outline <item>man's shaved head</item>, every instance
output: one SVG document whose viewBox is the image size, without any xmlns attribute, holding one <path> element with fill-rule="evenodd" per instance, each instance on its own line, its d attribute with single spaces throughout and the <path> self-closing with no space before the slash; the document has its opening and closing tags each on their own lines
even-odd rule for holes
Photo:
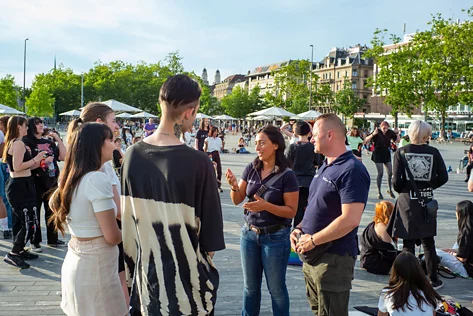
<svg viewBox="0 0 473 316">
<path fill-rule="evenodd" d="M 326 113 L 328 114 L 323 114 L 318 117 L 315 122 L 318 123 L 321 128 L 326 132 L 330 130 L 331 131 L 344 137 L 345 137 L 346 131 L 345 125 L 343 123 L 339 117 L 335 114 L 331 113 Z"/>
</svg>

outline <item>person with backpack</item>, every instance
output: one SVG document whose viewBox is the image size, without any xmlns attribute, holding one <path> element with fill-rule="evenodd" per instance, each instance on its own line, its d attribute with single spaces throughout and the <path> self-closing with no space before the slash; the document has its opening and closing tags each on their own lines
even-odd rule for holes
<svg viewBox="0 0 473 316">
<path fill-rule="evenodd" d="M 435 291 L 422 269 L 418 259 L 412 253 L 404 251 L 398 255 L 393 264 L 391 272 L 388 286 L 382 290 L 379 300 L 378 307 L 379 311 L 377 316 L 430 316 L 435 315 L 435 310 L 438 304 L 442 299 L 440 295 Z"/>
<path fill-rule="evenodd" d="M 399 194 L 394 212 L 388 225 L 388 231 L 392 237 L 403 239 L 404 249 L 414 254 L 416 241 L 420 239 L 424 250 L 428 274 L 433 286 L 437 290 L 443 286 L 443 282 L 437 276 L 437 258 L 434 238 L 437 233 L 437 223 L 434 194 L 434 190 L 444 185 L 448 180 L 448 175 L 444 161 L 439 151 L 427 144 L 432 132 L 432 127 L 426 122 L 417 120 L 410 125 L 408 131 L 411 143 L 396 151 L 394 158 L 393 187 Z"/>
</svg>

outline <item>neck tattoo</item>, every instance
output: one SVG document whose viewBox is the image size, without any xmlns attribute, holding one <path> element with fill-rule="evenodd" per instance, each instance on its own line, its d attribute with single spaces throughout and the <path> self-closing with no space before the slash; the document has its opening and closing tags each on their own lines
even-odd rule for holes
<svg viewBox="0 0 473 316">
<path fill-rule="evenodd" d="M 178 138 L 180 138 L 182 133 L 182 125 L 180 125 L 177 123 L 175 123 L 174 126 L 174 135 Z"/>
<path fill-rule="evenodd" d="M 160 134 L 165 136 L 169 136 L 172 134 L 160 132 L 157 134 Z"/>
</svg>

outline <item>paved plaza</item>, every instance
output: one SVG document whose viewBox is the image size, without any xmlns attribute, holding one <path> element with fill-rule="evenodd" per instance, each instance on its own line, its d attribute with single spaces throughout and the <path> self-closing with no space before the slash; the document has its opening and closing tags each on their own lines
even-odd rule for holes
<svg viewBox="0 0 473 316">
<path fill-rule="evenodd" d="M 64 315 L 59 307 L 60 299 L 60 275 L 61 267 L 67 248 L 51 248 L 44 246 L 39 260 L 31 261 L 32 268 L 22 271 L 0 262 L 0 315 Z M 215 263 L 220 273 L 220 284 L 215 315 L 241 315 L 243 279 L 240 263 L 239 235 L 243 220 L 243 211 L 241 206 L 234 206 L 230 199 L 228 186 L 224 181 L 224 191 L 221 195 L 225 228 L 226 249 L 215 254 Z M 455 241 L 457 232 L 457 225 L 454 212 L 456 203 L 462 200 L 473 198 L 473 193 L 468 193 L 464 179 L 465 175 L 451 172 L 448 183 L 435 193 L 440 205 L 436 243 L 438 248 L 451 247 Z M 354 311 L 353 307 L 361 305 L 376 306 L 381 289 L 387 284 L 388 277 L 372 275 L 360 269 L 358 261 L 350 299 L 350 310 Z M 304 281 L 300 266 L 288 266 L 287 281 L 291 304 L 291 315 L 311 315 L 308 303 L 306 299 Z M 443 279 L 445 286 L 438 292 L 445 297 L 457 301 L 470 308 L 473 297 L 473 281 L 457 278 L 453 280 Z M 371 187 L 369 199 L 360 228 L 360 233 L 372 219 L 374 206 L 376 202 L 375 167 L 368 156 L 362 156 L 371 176 Z M 223 169 L 231 168 L 238 178 L 245 166 L 256 156 L 252 155 L 223 154 L 222 157 Z M 466 147 L 460 143 L 438 146 L 447 164 L 455 171 Z M 267 288 L 263 279 L 263 290 L 261 315 L 271 315 L 271 303 Z M 11 247 L 11 241 L 0 240 L 0 256 L 3 257 Z M 237 136 L 228 136 L 226 148 L 236 147 Z M 384 196 L 387 189 L 385 179 L 383 192 Z M 255 152 L 251 145 L 248 150 Z M 67 241 L 71 236 L 65 236 Z"/>
</svg>

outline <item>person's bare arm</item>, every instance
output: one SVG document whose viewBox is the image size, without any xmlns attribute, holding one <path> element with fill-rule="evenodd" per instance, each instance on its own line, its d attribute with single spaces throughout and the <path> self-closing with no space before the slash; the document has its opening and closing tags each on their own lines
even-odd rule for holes
<svg viewBox="0 0 473 316">
<path fill-rule="evenodd" d="M 238 183 L 236 178 L 232 171 L 228 168 L 227 171 L 225 175 L 228 183 L 230 186 L 232 190 L 230 192 L 230 196 L 232 200 L 232 202 L 236 205 L 240 204 L 245 198 L 246 197 L 245 192 L 246 192 L 247 182 L 241 179 L 239 183 Z"/>
<path fill-rule="evenodd" d="M 204 152 L 207 152 L 208 146 L 208 140 L 206 139 L 204 140 L 204 144 L 203 148 Z"/>
<path fill-rule="evenodd" d="M 122 234 L 119 228 L 115 219 L 115 213 L 113 209 L 95 213 L 98 222 L 106 242 L 110 245 L 118 245 L 122 240 Z"/>
</svg>

